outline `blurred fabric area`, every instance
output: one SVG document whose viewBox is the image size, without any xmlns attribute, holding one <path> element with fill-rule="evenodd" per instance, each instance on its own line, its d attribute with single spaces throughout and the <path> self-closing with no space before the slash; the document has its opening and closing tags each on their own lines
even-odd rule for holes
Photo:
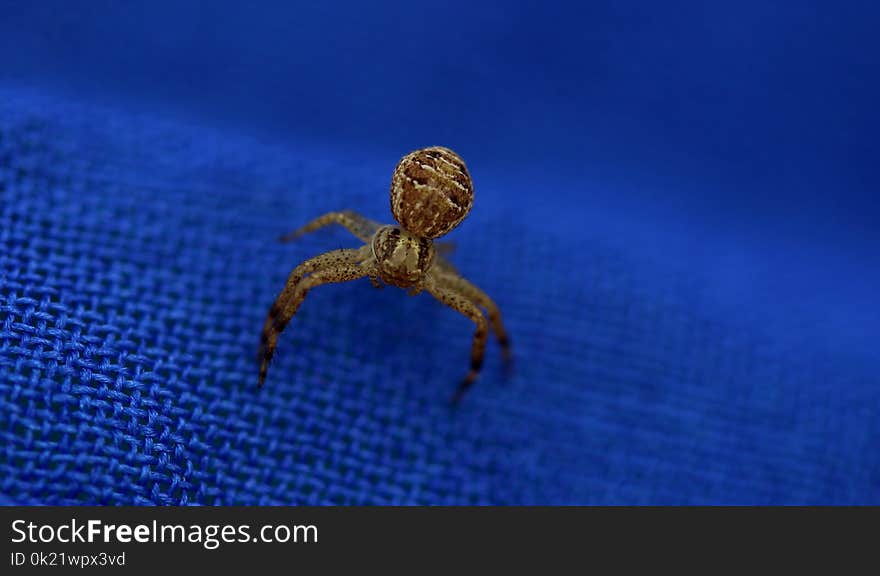
<svg viewBox="0 0 880 576">
<path fill-rule="evenodd" d="M 160 2 L 142 5 L 5 2 L 0 14 L 0 499 L 7 504 L 880 504 L 880 305 L 877 144 L 876 7 L 869 3 L 747 2 L 731 6 L 602 2 L 553 8 L 530 2 L 366 5 L 265 3 L 254 9 L 223 1 L 206 6 Z M 322 251 L 359 245 L 341 229 L 327 229 L 286 245 L 275 239 L 324 212 L 348 208 L 390 223 L 388 187 L 396 160 L 414 148 L 437 144 L 452 147 L 467 161 L 477 192 L 472 214 L 448 238 L 458 246 L 451 260 L 500 304 L 512 337 L 517 369 L 505 379 L 496 345 L 490 341 L 483 376 L 456 410 L 447 402 L 467 367 L 473 323 L 427 296 L 371 287 L 367 280 L 315 289 L 283 335 L 264 390 L 257 389 L 257 344 L 265 314 L 293 266 Z"/>
</svg>

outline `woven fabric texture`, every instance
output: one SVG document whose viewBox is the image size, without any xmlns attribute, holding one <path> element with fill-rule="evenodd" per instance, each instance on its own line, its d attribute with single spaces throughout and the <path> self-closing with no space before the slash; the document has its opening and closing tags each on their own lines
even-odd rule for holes
<svg viewBox="0 0 880 576">
<path fill-rule="evenodd" d="M 0 105 L 0 491 L 4 502 L 55 504 L 493 504 L 880 503 L 878 392 L 864 374 L 775 345 L 755 326 L 738 324 L 707 304 L 698 280 L 680 272 L 647 275 L 638 260 L 597 232 L 555 228 L 505 199 L 519 191 L 501 191 L 479 178 L 474 212 L 451 237 L 458 245 L 454 263 L 501 304 L 512 335 L 517 362 L 514 377 L 504 380 L 497 345 L 490 343 L 483 377 L 457 411 L 446 402 L 467 368 L 472 324 L 427 296 L 411 297 L 393 287 L 374 291 L 367 280 L 313 290 L 282 339 L 265 388 L 257 390 L 256 346 L 264 315 L 294 265 L 321 251 L 358 244 L 341 230 L 325 230 L 285 246 L 274 239 L 324 211 L 349 207 L 388 221 L 387 181 L 397 157 L 373 171 L 310 153 L 308 146 L 265 144 L 241 135 L 109 110 L 26 97 L 6 90 Z"/>
</svg>

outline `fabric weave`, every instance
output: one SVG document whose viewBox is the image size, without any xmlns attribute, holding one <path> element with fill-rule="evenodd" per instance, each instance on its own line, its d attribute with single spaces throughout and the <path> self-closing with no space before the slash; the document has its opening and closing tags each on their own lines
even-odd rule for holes
<svg viewBox="0 0 880 576">
<path fill-rule="evenodd" d="M 507 318 L 517 362 L 513 379 L 503 379 L 497 344 L 490 343 L 484 375 L 457 411 L 447 401 L 467 367 L 472 324 L 424 295 L 414 298 L 397 289 L 373 290 L 367 280 L 314 290 L 282 338 L 265 389 L 257 390 L 256 347 L 265 313 L 295 264 L 322 251 L 358 244 L 341 230 L 323 231 L 283 246 L 277 236 L 328 210 L 349 208 L 388 222 L 387 182 L 366 174 L 391 173 L 396 157 L 377 171 L 365 171 L 310 154 L 307 146 L 265 144 L 239 134 L 36 97 L 6 89 L 0 104 L 0 487 L 5 502 L 60 504 L 439 504 L 879 503 L 880 491 L 876 387 L 827 363 L 803 358 L 725 320 L 704 306 L 698 282 L 671 274 L 645 285 L 637 261 L 601 237 L 582 230 L 553 230 L 478 181 L 473 215 L 450 238 L 459 246 L 453 260 L 469 278 L 496 298 Z"/>
</svg>

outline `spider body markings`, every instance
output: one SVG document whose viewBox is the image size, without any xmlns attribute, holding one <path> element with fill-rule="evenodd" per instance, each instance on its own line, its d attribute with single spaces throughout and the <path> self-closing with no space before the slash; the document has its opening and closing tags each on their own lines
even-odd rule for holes
<svg viewBox="0 0 880 576">
<path fill-rule="evenodd" d="M 398 225 L 383 225 L 351 211 L 333 212 L 323 215 L 280 239 L 286 242 L 331 224 L 340 224 L 365 244 L 360 248 L 334 250 L 306 260 L 291 272 L 284 288 L 275 301 L 265 321 L 261 337 L 259 385 L 263 385 L 280 335 L 297 311 L 310 290 L 324 284 L 343 282 L 368 277 L 377 288 L 383 283 L 406 289 L 412 295 L 425 291 L 474 322 L 475 330 L 472 344 L 470 369 L 456 390 L 452 402 L 458 402 L 478 377 L 483 361 L 488 334 L 491 329 L 501 346 L 505 361 L 511 361 L 510 340 L 505 330 L 499 308 L 489 296 L 464 278 L 442 255 L 451 251 L 453 245 L 446 243 L 435 244 L 434 240 L 450 232 L 468 215 L 473 203 L 473 183 L 463 160 L 452 150 L 442 147 L 430 147 L 414 151 L 402 158 L 393 172 L 391 187 L 391 211 Z"/>
</svg>

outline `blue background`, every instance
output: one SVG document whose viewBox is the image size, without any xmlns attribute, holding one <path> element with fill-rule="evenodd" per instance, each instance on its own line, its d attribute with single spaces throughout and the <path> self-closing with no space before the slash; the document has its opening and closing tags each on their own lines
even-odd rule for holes
<svg viewBox="0 0 880 576">
<path fill-rule="evenodd" d="M 690 2 L 492 3 L 233 3 L 0 3 L 0 376 L 1 494 L 22 503 L 880 503 L 880 402 L 878 208 L 878 15 L 874 3 L 805 2 Z M 314 291 L 283 338 L 265 390 L 255 390 L 254 351 L 263 316 L 292 266 L 321 251 L 354 244 L 342 231 L 322 232 L 292 245 L 276 245 L 273 238 L 325 211 L 350 207 L 387 221 L 387 185 L 396 159 L 411 149 L 433 144 L 451 146 L 467 160 L 478 191 L 473 213 L 451 237 L 458 245 L 455 263 L 500 302 L 512 331 L 518 372 L 505 382 L 492 344 L 484 376 L 460 409 L 450 414 L 445 401 L 466 368 L 471 325 L 423 296 L 414 299 L 397 290 L 372 291 L 366 281 Z"/>
</svg>

